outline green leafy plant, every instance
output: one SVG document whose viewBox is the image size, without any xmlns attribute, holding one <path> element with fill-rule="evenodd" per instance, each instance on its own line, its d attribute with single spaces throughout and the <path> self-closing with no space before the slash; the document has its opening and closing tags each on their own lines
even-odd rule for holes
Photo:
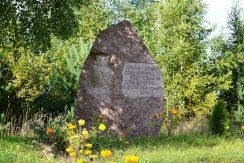
<svg viewBox="0 0 244 163">
<path fill-rule="evenodd" d="M 54 118 L 52 118 L 52 115 L 46 115 L 43 120 L 44 124 L 33 121 L 32 120 L 31 127 L 33 131 L 36 136 L 36 140 L 40 142 L 51 146 L 53 152 L 56 153 L 61 153 L 65 151 L 65 147 L 67 143 L 66 139 L 67 135 L 67 133 L 65 129 L 64 129 L 67 123 L 74 120 L 74 116 L 73 109 L 72 107 L 71 110 L 66 111 L 62 114 L 60 114 Z"/>
</svg>

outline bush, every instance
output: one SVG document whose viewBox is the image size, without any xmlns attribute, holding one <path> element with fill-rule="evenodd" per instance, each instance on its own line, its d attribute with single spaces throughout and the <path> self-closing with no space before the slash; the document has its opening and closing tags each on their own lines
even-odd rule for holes
<svg viewBox="0 0 244 163">
<path fill-rule="evenodd" d="M 52 146 L 51 147 L 53 152 L 56 153 L 61 153 L 65 152 L 65 146 L 66 146 L 68 142 L 66 141 L 67 133 L 64 129 L 64 125 L 65 127 L 67 123 L 74 120 L 74 112 L 72 107 L 71 110 L 68 110 L 63 113 L 64 114 L 59 114 L 59 115 L 53 118 L 52 119 L 52 115 L 47 115 L 42 121 L 42 123 L 34 121 L 32 121 L 31 126 L 31 128 L 36 136 L 36 140 L 41 143 Z"/>
<path fill-rule="evenodd" d="M 210 128 L 212 133 L 218 135 L 227 135 L 230 127 L 230 123 L 229 114 L 227 111 L 225 102 L 223 101 L 225 100 L 219 100 L 215 105 L 211 116 L 210 117 Z"/>
</svg>

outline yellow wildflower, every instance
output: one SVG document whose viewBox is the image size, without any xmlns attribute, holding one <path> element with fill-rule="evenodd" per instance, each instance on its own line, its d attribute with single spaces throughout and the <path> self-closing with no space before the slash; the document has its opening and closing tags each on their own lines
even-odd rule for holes
<svg viewBox="0 0 244 163">
<path fill-rule="evenodd" d="M 106 130 L 106 125 L 102 123 L 99 125 L 99 130 L 102 131 Z"/>
<path fill-rule="evenodd" d="M 109 150 L 102 150 L 101 152 L 101 156 L 105 158 L 111 157 L 112 156 L 112 152 Z"/>
<path fill-rule="evenodd" d="M 77 162 L 78 163 L 83 163 L 82 159 L 78 159 Z"/>
<path fill-rule="evenodd" d="M 71 152 L 70 151 L 69 156 L 74 157 L 76 156 L 76 153 L 75 152 Z"/>
<path fill-rule="evenodd" d="M 241 129 L 244 130 L 244 124 L 242 127 L 241 125 Z"/>
<path fill-rule="evenodd" d="M 81 133 L 82 135 L 85 139 L 88 139 L 89 135 L 88 131 L 85 127 Z"/>
<path fill-rule="evenodd" d="M 65 150 L 68 152 L 73 152 L 74 151 L 72 147 L 69 147 Z"/>
<path fill-rule="evenodd" d="M 68 123 L 67 125 L 69 129 L 75 129 L 77 127 L 71 123 Z"/>
<path fill-rule="evenodd" d="M 177 114 L 177 110 L 176 109 L 172 109 L 171 112 L 174 116 L 175 115 Z"/>
<path fill-rule="evenodd" d="M 84 126 L 85 124 L 85 120 L 81 119 L 78 121 L 78 122 L 80 126 Z"/>
<path fill-rule="evenodd" d="M 92 148 L 92 144 L 87 143 L 86 145 L 85 143 L 85 147 L 90 148 Z"/>
<path fill-rule="evenodd" d="M 125 158 L 125 162 L 128 163 L 135 163 L 139 161 L 139 157 L 134 155 L 130 156 L 126 156 Z"/>
<path fill-rule="evenodd" d="M 92 151 L 90 150 L 85 150 L 85 154 L 87 155 L 91 155 L 92 153 Z"/>
<path fill-rule="evenodd" d="M 79 153 L 83 153 L 84 151 L 83 150 L 79 150 Z"/>
</svg>

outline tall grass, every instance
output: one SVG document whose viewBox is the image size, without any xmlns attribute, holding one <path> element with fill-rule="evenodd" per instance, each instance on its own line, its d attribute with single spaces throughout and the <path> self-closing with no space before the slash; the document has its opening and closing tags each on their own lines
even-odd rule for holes
<svg viewBox="0 0 244 163">
<path fill-rule="evenodd" d="M 44 115 L 43 110 L 39 110 L 37 113 L 33 114 L 30 113 L 30 109 L 25 109 L 19 116 L 15 115 L 12 115 L 12 114 L 11 110 L 7 110 L 6 112 L 1 114 L 0 126 L 2 126 L 2 131 L 1 129 L 0 132 L 0 136 L 11 136 L 15 135 L 24 136 L 33 136 L 34 134 L 32 129 L 31 128 L 31 123 L 34 122 L 43 127 L 45 126 L 45 124 L 49 123 L 55 118 L 50 114 L 45 114 Z M 6 126 L 5 129 L 3 126 Z"/>
</svg>

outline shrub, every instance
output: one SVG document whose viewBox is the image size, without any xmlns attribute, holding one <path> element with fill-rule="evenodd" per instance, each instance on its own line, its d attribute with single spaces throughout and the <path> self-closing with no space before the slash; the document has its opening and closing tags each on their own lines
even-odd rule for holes
<svg viewBox="0 0 244 163">
<path fill-rule="evenodd" d="M 52 115 L 46 115 L 43 120 L 42 118 L 42 123 L 36 121 L 32 121 L 31 126 L 31 127 L 33 131 L 36 136 L 37 141 L 51 146 L 54 153 L 62 153 L 64 152 L 68 142 L 66 141 L 67 133 L 64 127 L 69 122 L 74 120 L 74 116 L 73 109 L 72 107 L 70 111 L 66 111 L 62 114 L 60 114 L 54 118 L 52 118 Z"/>
<path fill-rule="evenodd" d="M 226 108 L 226 104 L 225 104 L 224 100 L 219 100 L 215 105 L 211 116 L 210 117 L 209 126 L 210 124 L 210 129 L 213 134 L 220 135 L 227 135 L 230 127 L 230 122 L 229 115 Z"/>
</svg>

